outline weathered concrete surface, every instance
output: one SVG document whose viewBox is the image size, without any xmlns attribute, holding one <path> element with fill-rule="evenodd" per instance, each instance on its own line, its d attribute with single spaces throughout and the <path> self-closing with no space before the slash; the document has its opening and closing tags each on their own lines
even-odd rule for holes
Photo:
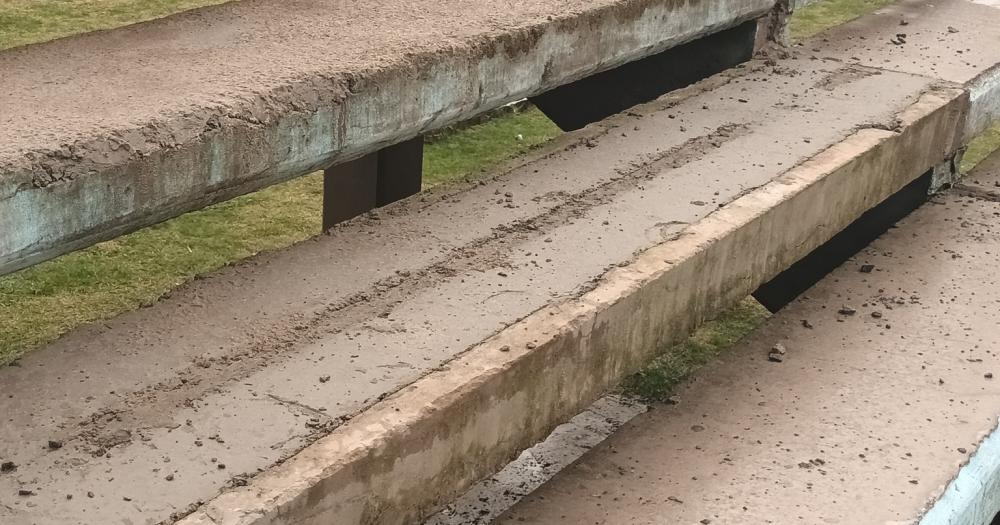
<svg viewBox="0 0 1000 525">
<path fill-rule="evenodd" d="M 519 501 L 606 439 L 628 421 L 647 410 L 647 405 L 632 399 L 616 395 L 609 395 L 600 399 L 565 424 L 559 426 L 542 442 L 521 453 L 516 460 L 507 465 L 499 472 L 481 481 L 424 523 L 424 525 L 471 525 L 488 524 Z"/>
<path fill-rule="evenodd" d="M 966 99 L 958 90 L 934 90 L 901 114 L 898 132 L 864 129 L 690 226 L 676 238 L 644 251 L 632 263 L 608 272 L 591 291 L 536 312 L 363 413 L 286 462 L 258 476 L 250 485 L 221 495 L 181 523 L 192 525 L 228 523 L 249 524 L 325 523 L 335 519 L 348 523 L 410 523 L 547 434 L 557 422 L 567 420 L 664 346 L 679 339 L 704 318 L 732 304 L 932 165 L 942 152 L 956 145 Z"/>
<path fill-rule="evenodd" d="M 669 0 L 533 0 L 513 2 L 501 9 L 487 1 L 372 0 L 363 2 L 251 0 L 202 9 L 135 26 L 0 53 L 0 274 L 103 240 L 196 208 L 365 154 L 501 105 L 661 51 L 675 45 L 765 14 L 774 0 L 677 1 Z"/>
<path fill-rule="evenodd" d="M 686 327 L 791 260 L 795 254 L 836 231 L 836 225 L 918 175 L 954 149 L 965 95 L 924 77 L 880 71 L 858 76 L 854 67 L 831 61 L 793 59 L 772 66 L 756 62 L 569 136 L 526 159 L 520 159 L 487 183 L 439 190 L 337 228 L 333 235 L 256 259 L 194 283 L 155 306 L 74 333 L 0 372 L 0 411 L 6 419 L 0 430 L 0 459 L 17 462 L 18 471 L 0 476 L 0 521 L 17 523 L 158 522 L 213 497 L 221 489 L 287 458 L 356 414 L 550 303 L 578 296 L 609 268 L 628 263 L 638 253 L 675 236 L 718 208 L 805 162 L 850 136 L 874 148 L 857 169 L 864 182 L 856 208 L 824 199 L 841 212 L 782 257 L 754 263 L 758 271 L 727 295 L 715 297 L 710 285 L 687 316 L 659 335 L 680 338 Z M 647 354 L 639 349 L 622 364 L 555 407 L 537 409 L 538 420 L 523 428 L 513 425 L 504 447 L 479 451 L 458 476 L 442 478 L 436 493 L 382 494 L 373 489 L 368 513 L 385 503 L 384 521 L 425 515 L 541 436 Z M 500 374 L 501 388 L 516 388 L 518 376 Z M 885 131 L 898 119 L 916 122 L 895 132 Z M 44 449 L 51 438 L 65 442 L 60 450 Z M 37 493 L 29 497 L 8 497 L 23 488 Z M 821 107 L 838 118 L 831 120 L 813 110 Z M 921 121 L 912 115 L 927 110 L 932 114 Z M 601 245 L 581 256 L 581 246 Z"/>
<path fill-rule="evenodd" d="M 876 68 L 922 75 L 965 85 L 970 90 L 970 110 L 963 140 L 967 141 L 986 129 L 1000 118 L 1000 3 L 995 0 L 968 1 L 962 0 L 946 0 L 938 3 L 921 0 L 907 0 L 893 4 L 852 22 L 832 29 L 823 34 L 828 44 L 814 50 L 817 57 L 838 59 Z M 809 50 L 815 47 L 806 43 L 804 49 Z"/>
<path fill-rule="evenodd" d="M 993 183 L 1000 180 L 1000 155 L 969 177 L 988 184 L 983 193 L 972 198 L 962 189 L 936 197 L 824 280 L 679 390 L 680 405 L 659 407 L 639 417 L 502 517 L 497 523 L 709 523 L 718 524 L 807 523 L 988 525 L 1000 509 L 995 492 L 997 473 L 980 478 L 991 483 L 982 487 L 958 477 L 965 500 L 935 502 L 1000 418 L 999 358 L 1000 286 L 994 263 L 1000 247 L 1000 193 Z M 768 362 L 768 352 L 778 342 L 787 348 L 783 363 Z M 845 307 L 857 309 L 853 316 L 839 313 Z M 973 465 L 997 464 L 984 457 Z M 874 265 L 870 274 L 859 271 L 865 265 Z M 958 501 L 966 508 L 944 508 Z"/>
</svg>

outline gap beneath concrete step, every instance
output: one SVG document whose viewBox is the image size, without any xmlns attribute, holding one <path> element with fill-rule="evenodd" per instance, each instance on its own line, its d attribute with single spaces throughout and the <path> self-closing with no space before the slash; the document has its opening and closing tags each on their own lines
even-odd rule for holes
<svg viewBox="0 0 1000 525">
<path fill-rule="evenodd" d="M 874 240 L 887 231 L 927 200 L 934 170 L 930 170 L 864 214 L 838 234 L 771 280 L 760 286 L 752 296 L 773 313 L 780 310 Z"/>
<path fill-rule="evenodd" d="M 564 85 L 532 98 L 532 102 L 564 131 L 576 130 L 642 103 L 651 101 L 671 91 L 685 87 L 749 60 L 753 55 L 757 26 L 757 20 L 751 20 L 736 26 L 669 49 L 658 54 Z"/>
</svg>

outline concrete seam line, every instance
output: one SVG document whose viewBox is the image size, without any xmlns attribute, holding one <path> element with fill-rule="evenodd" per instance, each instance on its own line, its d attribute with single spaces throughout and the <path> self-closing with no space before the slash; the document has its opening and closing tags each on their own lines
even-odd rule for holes
<svg viewBox="0 0 1000 525">
<path fill-rule="evenodd" d="M 626 266 L 609 271 L 592 290 L 575 299 L 547 306 L 456 358 L 443 369 L 421 379 L 368 410 L 282 464 L 258 476 L 247 486 L 221 495 L 180 523 L 185 524 L 263 525 L 329 523 L 401 524 L 415 522 L 537 441 L 648 360 L 664 345 L 677 341 L 706 318 L 744 298 L 754 288 L 824 242 L 863 213 L 955 151 L 968 99 L 964 91 L 942 87 L 925 93 L 902 114 L 904 125 L 896 131 L 864 128 L 751 193 L 742 196 L 684 231 L 683 235 L 647 250 Z"/>
</svg>

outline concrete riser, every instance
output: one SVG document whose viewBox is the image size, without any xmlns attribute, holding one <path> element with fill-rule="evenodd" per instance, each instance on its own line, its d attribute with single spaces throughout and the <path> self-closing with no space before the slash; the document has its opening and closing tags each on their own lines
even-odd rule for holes
<svg viewBox="0 0 1000 525">
<path fill-rule="evenodd" d="M 899 116 L 902 126 L 897 132 L 865 128 L 765 185 L 718 210 L 677 237 L 642 253 L 632 263 L 609 272 L 593 290 L 576 299 L 544 308 L 454 360 L 447 369 L 433 373 L 372 408 L 290 460 L 255 479 L 251 485 L 220 496 L 180 523 L 252 525 L 352 523 L 389 524 L 415 523 L 479 479 L 491 473 L 644 364 L 662 348 L 683 338 L 693 327 L 736 302 L 823 243 L 854 220 L 956 151 L 966 124 L 967 94 L 959 89 L 931 89 Z"/>
</svg>

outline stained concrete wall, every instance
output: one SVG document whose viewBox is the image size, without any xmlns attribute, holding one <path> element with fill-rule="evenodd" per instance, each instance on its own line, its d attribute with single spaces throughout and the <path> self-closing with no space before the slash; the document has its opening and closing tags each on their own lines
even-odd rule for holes
<svg viewBox="0 0 1000 525">
<path fill-rule="evenodd" d="M 56 141 L 40 149 L 6 143 L 0 150 L 0 275 L 207 205 L 320 169 L 474 116 L 482 112 L 664 50 L 678 44 L 762 16 L 772 8 L 773 0 L 741 0 L 676 2 L 672 0 L 608 1 L 587 10 L 499 34 L 491 33 L 385 66 L 378 62 L 351 70 L 314 71 L 294 84 L 270 91 L 238 94 L 243 101 L 236 107 L 186 111 L 159 122 L 136 122 L 129 128 L 102 130 L 100 134 L 78 137 L 71 145 Z M 72 45 L 66 41 L 23 49 L 7 57 L 12 64 L 29 64 L 50 54 L 49 47 Z M 193 17 L 149 25 L 148 32 L 170 32 L 199 31 L 200 20 Z M 105 35 L 109 43 L 143 38 L 143 31 L 123 30 Z M 9 80 L 28 74 L 12 67 Z M 37 103 L 41 109 L 49 105 L 43 96 Z M 94 61 L 115 59 L 98 55 Z"/>
<path fill-rule="evenodd" d="M 683 231 L 681 235 L 642 253 L 632 264 L 610 271 L 593 290 L 578 298 L 544 308 L 458 358 L 447 369 L 433 373 L 380 403 L 285 463 L 257 477 L 249 486 L 224 494 L 180 522 L 185 525 L 259 525 L 341 523 L 390 524 L 414 523 L 538 440 L 641 365 L 660 348 L 684 337 L 693 326 L 748 295 L 753 289 L 824 242 L 869 209 L 954 152 L 959 145 L 968 101 L 967 93 L 957 88 L 942 88 L 930 90 L 899 116 L 899 130 L 863 129 L 768 184 L 744 196 Z"/>
</svg>

